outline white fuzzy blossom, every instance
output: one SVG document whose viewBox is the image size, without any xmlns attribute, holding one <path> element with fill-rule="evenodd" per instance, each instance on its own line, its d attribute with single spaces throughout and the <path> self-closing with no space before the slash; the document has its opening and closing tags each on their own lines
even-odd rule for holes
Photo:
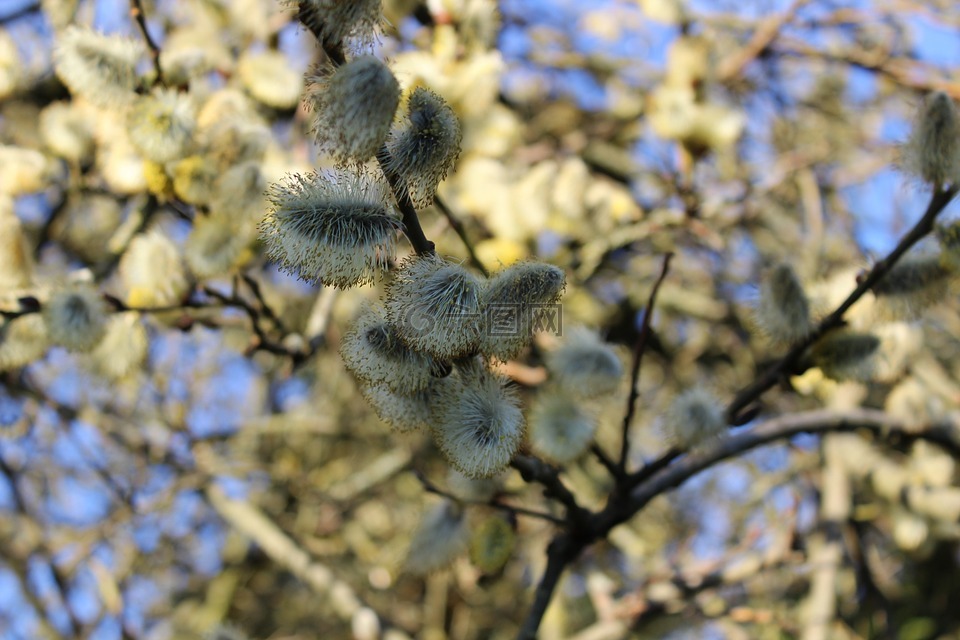
<svg viewBox="0 0 960 640">
<path fill-rule="evenodd" d="M 562 269 L 549 264 L 533 262 L 522 262 L 510 266 L 490 278 L 481 296 L 481 305 L 484 325 L 479 344 L 480 353 L 488 357 L 505 361 L 518 355 L 531 341 L 535 331 L 545 329 L 551 316 L 550 309 L 544 306 L 557 302 L 565 286 L 565 276 Z"/>
<path fill-rule="evenodd" d="M 403 394 L 392 391 L 389 386 L 382 384 L 361 387 L 362 394 L 380 418 L 398 432 L 405 433 L 428 427 L 433 422 L 433 406 L 436 396 L 435 392 L 429 388 L 408 394 Z"/>
<path fill-rule="evenodd" d="M 481 280 L 461 265 L 434 255 L 413 256 L 405 262 L 387 287 L 386 304 L 388 316 L 400 338 L 413 349 L 428 353 L 441 360 L 449 360 L 470 355 L 476 350 L 481 330 L 480 296 L 482 288 Z"/>
<path fill-rule="evenodd" d="M 405 116 L 399 125 L 391 133 L 387 142 L 387 170 L 401 179 L 412 202 L 419 207 L 429 206 L 432 202 L 438 185 L 453 167 L 460 153 L 461 134 L 460 123 L 452 109 L 439 95 L 421 87 L 414 90 L 408 101 Z"/>
<path fill-rule="evenodd" d="M 368 307 L 360 314 L 352 327 L 343 337 L 340 352 L 349 371 L 367 386 L 384 385 L 392 391 L 401 394 L 413 394 L 427 390 L 443 371 L 439 364 L 430 356 L 410 349 L 397 335 L 394 328 L 387 320 L 382 309 L 375 307 Z"/>
<path fill-rule="evenodd" d="M 296 3 L 299 8 L 299 19 L 305 25 L 325 43 L 331 46 L 341 45 L 351 41 L 361 46 L 367 46 L 375 42 L 383 18 L 381 0 L 303 0 Z"/>
<path fill-rule="evenodd" d="M 275 184 L 269 189 L 268 198 L 274 207 L 260 224 L 260 232 L 270 258 L 279 262 L 284 269 L 306 280 L 340 288 L 346 288 L 373 281 L 394 256 L 398 232 L 403 225 L 387 202 L 386 186 L 366 172 L 351 172 L 339 171 L 334 173 L 292 174 L 284 184 Z"/>
<path fill-rule="evenodd" d="M 314 131 L 318 145 L 340 161 L 353 160 L 363 162 L 374 156 L 386 139 L 400 99 L 400 89 L 399 84 L 388 67 L 373 55 L 362 55 L 331 71 L 313 78 L 314 83 L 308 95 L 308 103 L 316 112 Z"/>
<path fill-rule="evenodd" d="M 437 420 L 434 426 L 434 436 L 441 451 L 452 466 L 471 478 L 487 478 L 505 470 L 518 450 L 524 434 L 524 422 L 516 395 L 506 384 L 506 379 L 483 369 L 477 368 L 446 380 L 442 386 L 437 401 Z"/>
</svg>

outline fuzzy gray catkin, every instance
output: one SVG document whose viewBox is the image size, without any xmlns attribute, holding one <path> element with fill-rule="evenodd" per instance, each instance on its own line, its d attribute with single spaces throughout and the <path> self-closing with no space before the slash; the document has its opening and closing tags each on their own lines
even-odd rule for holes
<svg viewBox="0 0 960 640">
<path fill-rule="evenodd" d="M 269 257 L 279 262 L 284 270 L 298 275 L 303 279 L 339 288 L 346 288 L 373 281 L 387 266 L 394 256 L 398 233 L 402 228 L 402 223 L 388 203 L 386 186 L 366 171 L 338 171 L 330 173 L 296 174 L 289 176 L 285 183 L 273 185 L 267 193 L 272 207 L 260 225 L 260 236 L 266 246 Z"/>
<path fill-rule="evenodd" d="M 953 99 L 943 92 L 936 92 L 927 97 L 917 115 L 909 138 L 902 149 L 901 163 L 904 170 L 922 180 L 938 187 L 948 184 L 955 184 L 960 178 L 960 114 Z"/>
</svg>

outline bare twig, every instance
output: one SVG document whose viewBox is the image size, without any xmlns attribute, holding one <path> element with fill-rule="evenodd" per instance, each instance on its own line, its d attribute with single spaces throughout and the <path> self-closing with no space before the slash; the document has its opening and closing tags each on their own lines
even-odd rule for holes
<svg viewBox="0 0 960 640">
<path fill-rule="evenodd" d="M 485 276 L 489 275 L 488 270 L 476 254 L 474 246 L 467 235 L 462 223 L 456 215 L 438 194 L 434 199 L 434 203 L 437 208 L 444 216 L 450 225 L 461 240 L 467 250 L 471 264 Z"/>
<path fill-rule="evenodd" d="M 547 521 L 559 525 L 565 525 L 566 521 L 551 514 L 506 504 L 499 501 L 496 496 L 486 501 L 464 499 L 437 486 L 433 483 L 420 471 L 414 470 L 416 476 L 426 491 L 459 503 L 481 506 L 488 506 L 515 515 L 522 515 Z"/>
<path fill-rule="evenodd" d="M 152 64 L 156 74 L 155 82 L 162 86 L 166 86 L 160 62 L 160 50 L 155 40 L 151 37 L 147 28 L 145 16 L 142 5 L 141 0 L 130 0 L 130 15 L 135 21 L 141 33 L 148 48 Z"/>
<path fill-rule="evenodd" d="M 651 323 L 656 297 L 660 287 L 668 274 L 672 253 L 668 253 L 664 255 L 660 273 L 652 288 L 644 313 L 641 329 L 633 353 L 630 383 L 630 391 L 622 426 L 621 448 L 618 466 L 619 472 L 617 476 L 622 476 L 627 472 L 626 467 L 629 454 L 629 430 L 635 413 L 639 392 L 638 387 L 641 363 L 648 344 L 652 330 Z"/>
</svg>

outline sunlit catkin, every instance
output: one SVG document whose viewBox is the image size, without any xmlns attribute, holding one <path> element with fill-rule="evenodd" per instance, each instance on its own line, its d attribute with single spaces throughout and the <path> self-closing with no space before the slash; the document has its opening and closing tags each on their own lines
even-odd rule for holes
<svg viewBox="0 0 960 640">
<path fill-rule="evenodd" d="M 386 385 L 393 392 L 410 395 L 427 390 L 443 371 L 438 363 L 429 355 L 410 349 L 398 336 L 392 324 L 388 322 L 382 308 L 370 306 L 362 311 L 351 328 L 343 337 L 340 351 L 346 367 L 355 377 L 368 386 Z"/>
<path fill-rule="evenodd" d="M 390 129 L 400 99 L 400 87 L 389 68 L 373 55 L 362 55 L 314 79 L 308 95 L 308 103 L 316 112 L 314 131 L 318 143 L 328 154 L 341 161 L 353 160 L 363 162 L 373 157 L 383 143 Z"/>
<path fill-rule="evenodd" d="M 388 316 L 398 335 L 412 349 L 428 353 L 441 360 L 450 360 L 472 354 L 476 350 L 481 330 L 480 296 L 482 285 L 480 279 L 461 265 L 434 255 L 412 257 L 405 261 L 387 287 L 386 304 Z"/>
<path fill-rule="evenodd" d="M 248 256 L 247 248 L 255 235 L 253 225 L 242 221 L 234 221 L 222 215 L 197 216 L 184 245 L 184 255 L 191 272 L 201 280 L 226 273 L 243 262 Z"/>
<path fill-rule="evenodd" d="M 72 351 L 85 352 L 92 350 L 101 340 L 105 333 L 108 316 L 104 301 L 96 290 L 86 287 L 57 291 L 43 306 L 43 317 L 51 341 Z"/>
<path fill-rule="evenodd" d="M 287 110 L 295 108 L 299 102 L 303 87 L 303 79 L 300 73 L 294 70 L 286 56 L 281 52 L 269 50 L 265 51 L 246 52 L 242 55 L 237 65 L 237 76 L 244 87 L 254 99 L 274 109 Z"/>
<path fill-rule="evenodd" d="M 112 35 L 104 35 L 81 26 L 71 26 L 56 35 L 56 42 L 53 55 L 54 67 L 59 78 L 70 90 L 72 94 L 81 96 L 100 106 L 111 107 L 129 104 L 135 97 L 134 89 L 137 83 L 136 66 L 143 49 L 142 44 L 135 40 Z"/>
<path fill-rule="evenodd" d="M 434 424 L 434 436 L 441 451 L 451 465 L 469 477 L 478 478 L 490 477 L 506 469 L 519 448 L 524 432 L 524 421 L 515 392 L 506 386 L 507 380 L 480 367 L 452 377 L 444 382 L 437 401 L 437 419 Z"/>
<path fill-rule="evenodd" d="M 33 277 L 33 261 L 29 245 L 20 220 L 14 212 L 13 200 L 5 195 L 0 193 L 0 291 L 21 289 L 30 285 Z"/>
<path fill-rule="evenodd" d="M 131 142 L 145 158 L 157 163 L 166 163 L 183 157 L 189 153 L 196 125 L 194 104 L 188 95 L 169 89 L 159 89 L 148 95 L 137 99 L 128 113 L 128 129 Z"/>
<path fill-rule="evenodd" d="M 510 558 L 516 545 L 516 537 L 513 526 L 502 515 L 488 517 L 471 532 L 469 544 L 469 556 L 473 565 L 485 573 L 492 574 L 501 570 Z"/>
<path fill-rule="evenodd" d="M 51 343 L 47 330 L 46 323 L 39 314 L 28 314 L 0 324 L 0 372 L 8 371 L 22 367 L 42 357 Z"/>
<path fill-rule="evenodd" d="M 457 116 L 440 96 L 422 87 L 414 90 L 407 103 L 405 116 L 398 126 L 390 133 L 387 144 L 387 170 L 401 179 L 412 202 L 418 207 L 426 207 L 432 203 L 438 184 L 453 167 L 460 153 L 461 131 Z"/>
<path fill-rule="evenodd" d="M 426 513 L 412 535 L 404 569 L 410 573 L 420 575 L 431 573 L 447 566 L 466 549 L 469 534 L 464 511 L 456 502 L 445 500 Z"/>
<path fill-rule="evenodd" d="M 138 313 L 134 312 L 114 313 L 107 323 L 104 336 L 90 354 L 90 366 L 97 373 L 110 380 L 122 380 L 140 368 L 147 355 L 148 343 L 148 336 Z"/>
<path fill-rule="evenodd" d="M 907 256 L 895 264 L 872 288 L 877 301 L 877 311 L 885 320 L 916 320 L 927 309 L 945 299 L 950 278 L 952 273 L 942 262 L 940 254 Z"/>
<path fill-rule="evenodd" d="M 340 288 L 345 288 L 373 281 L 387 266 L 394 256 L 398 232 L 403 225 L 387 202 L 386 186 L 366 172 L 292 174 L 285 183 L 272 185 L 267 194 L 272 208 L 260 225 L 260 234 L 270 258 L 279 262 L 284 269 L 306 280 Z"/>
<path fill-rule="evenodd" d="M 682 392 L 674 399 L 663 417 L 665 435 L 670 444 L 684 450 L 695 449 L 721 436 L 726 431 L 726 422 L 724 418 L 722 406 L 712 393 L 703 388 L 695 387 Z"/>
<path fill-rule="evenodd" d="M 956 183 L 960 176 L 960 114 L 953 99 L 943 92 L 936 92 L 927 97 L 917 115 L 910 136 L 902 150 L 901 162 L 904 170 L 937 187 Z"/>
<path fill-rule="evenodd" d="M 614 349 L 600 338 L 597 333 L 584 327 L 573 327 L 566 330 L 559 346 L 546 355 L 546 364 L 551 376 L 566 393 L 581 398 L 593 398 L 613 393 L 618 387 L 623 374 L 623 365 L 620 358 Z"/>
<path fill-rule="evenodd" d="M 786 264 L 780 264 L 771 269 L 763 278 L 760 289 L 759 299 L 755 312 L 756 323 L 761 332 L 777 344 L 791 344 L 809 334 L 812 329 L 810 305 L 804 289 L 792 267 Z"/>
<path fill-rule="evenodd" d="M 559 311 L 552 306 L 559 298 L 565 286 L 565 275 L 562 269 L 545 263 L 523 262 L 512 265 L 490 278 L 481 296 L 481 305 L 484 325 L 480 340 L 480 353 L 488 357 L 505 361 L 516 356 L 531 342 L 534 331 L 558 330 Z"/>
<path fill-rule="evenodd" d="M 138 235 L 132 239 L 119 264 L 120 279 L 124 289 L 126 303 L 133 307 L 160 307 L 178 304 L 189 290 L 189 283 L 181 256 L 176 246 L 168 237 L 155 229 Z"/>
<path fill-rule="evenodd" d="M 529 437 L 530 445 L 537 454 L 552 462 L 559 464 L 566 464 L 574 460 L 584 453 L 593 441 L 596 428 L 595 418 L 583 405 L 582 401 L 578 400 L 567 393 L 565 389 L 549 389 L 538 394 L 531 408 L 529 416 Z"/>
</svg>

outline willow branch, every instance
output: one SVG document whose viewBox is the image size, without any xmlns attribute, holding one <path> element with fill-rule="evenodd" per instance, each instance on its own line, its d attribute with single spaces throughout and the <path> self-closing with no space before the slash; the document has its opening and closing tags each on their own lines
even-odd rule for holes
<svg viewBox="0 0 960 640">
<path fill-rule="evenodd" d="M 146 22 L 141 0 L 130 0 L 130 15 L 135 21 L 148 48 L 152 64 L 156 74 L 156 82 L 166 87 L 160 61 L 160 49 L 156 42 L 151 36 L 147 28 Z"/>
<path fill-rule="evenodd" d="M 651 322 L 657 294 L 668 273 L 670 264 L 673 254 L 668 252 L 664 257 L 659 275 L 652 288 L 644 313 L 641 329 L 634 349 L 630 381 L 630 391 L 622 426 L 621 448 L 618 466 L 619 472 L 618 476 L 625 474 L 629 450 L 629 430 L 635 413 L 639 392 L 638 386 L 642 359 L 647 348 L 652 331 Z"/>
<path fill-rule="evenodd" d="M 885 258 L 876 263 L 851 294 L 805 338 L 798 343 L 784 356 L 753 382 L 738 393 L 726 410 L 726 418 L 729 424 L 740 424 L 741 412 L 749 405 L 786 376 L 798 373 L 798 367 L 802 358 L 808 349 L 827 333 L 843 325 L 843 316 L 852 306 L 887 274 L 901 257 L 920 240 L 933 230 L 936 218 L 956 195 L 960 187 L 954 186 L 947 189 L 935 191 L 922 217 Z"/>
<path fill-rule="evenodd" d="M 468 253 L 471 264 L 485 276 L 489 275 L 488 271 L 477 255 L 474 246 L 467 236 L 466 231 L 462 223 L 446 203 L 438 194 L 434 199 L 434 204 L 447 220 L 449 224 L 461 240 Z"/>
</svg>

